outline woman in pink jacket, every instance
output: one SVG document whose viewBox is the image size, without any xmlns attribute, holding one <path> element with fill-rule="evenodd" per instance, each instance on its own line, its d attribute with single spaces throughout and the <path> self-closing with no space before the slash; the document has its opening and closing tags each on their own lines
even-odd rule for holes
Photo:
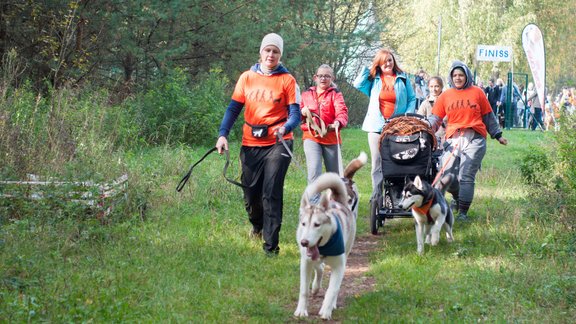
<svg viewBox="0 0 576 324">
<path fill-rule="evenodd" d="M 313 78 L 316 85 L 302 93 L 301 108 L 303 121 L 301 125 L 303 133 L 303 145 L 305 154 L 308 173 L 308 183 L 313 182 L 322 172 L 322 159 L 324 163 L 327 172 L 332 172 L 339 173 L 343 166 L 341 164 L 342 159 L 339 145 L 341 145 L 340 129 L 344 127 L 348 124 L 348 109 L 344 101 L 343 95 L 337 88 L 334 82 L 334 73 L 330 66 L 323 64 L 318 69 L 316 74 Z"/>
</svg>

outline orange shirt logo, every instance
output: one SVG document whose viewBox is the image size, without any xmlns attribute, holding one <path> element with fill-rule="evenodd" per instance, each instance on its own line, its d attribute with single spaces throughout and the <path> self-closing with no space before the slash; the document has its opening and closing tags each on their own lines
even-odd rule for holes
<svg viewBox="0 0 576 324">
<path fill-rule="evenodd" d="M 244 103 L 244 115 L 245 121 L 253 125 L 268 125 L 268 133 L 258 138 L 253 136 L 251 127 L 246 124 L 243 127 L 243 132 L 242 145 L 247 146 L 268 146 L 276 143 L 276 138 L 274 134 L 277 128 L 281 127 L 288 116 L 288 105 L 294 103 L 298 103 L 297 97 L 299 95 L 295 79 L 288 73 L 265 76 L 252 71 L 247 71 L 240 76 L 231 99 Z M 285 139 L 292 139 L 293 135 L 290 133 L 284 136 Z"/>
<path fill-rule="evenodd" d="M 274 104 L 279 103 L 281 102 L 281 98 L 274 98 L 274 95 L 272 90 L 267 90 L 255 89 L 255 90 L 248 91 L 250 92 L 246 95 L 246 100 L 248 101 L 260 103 L 271 102 Z"/>
<path fill-rule="evenodd" d="M 448 113 L 454 110 L 463 109 L 471 109 L 475 110 L 479 107 L 478 106 L 475 102 L 472 102 L 468 99 L 464 100 L 460 99 L 462 100 L 456 100 L 449 105 L 446 109 L 447 114 Z"/>
<path fill-rule="evenodd" d="M 446 133 L 446 138 L 452 137 L 458 129 L 462 129 L 471 128 L 486 138 L 487 130 L 482 120 L 482 116 L 492 112 L 491 107 L 483 91 L 477 87 L 473 86 L 463 90 L 450 89 L 442 93 L 436 102 L 433 108 L 432 113 L 441 118 L 447 117 L 448 121 Z"/>
</svg>

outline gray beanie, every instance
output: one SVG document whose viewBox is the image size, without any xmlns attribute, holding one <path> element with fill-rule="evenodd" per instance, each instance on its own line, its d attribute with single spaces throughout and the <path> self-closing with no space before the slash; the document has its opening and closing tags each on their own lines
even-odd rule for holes
<svg viewBox="0 0 576 324">
<path fill-rule="evenodd" d="M 281 56 L 283 53 L 283 40 L 281 36 L 275 33 L 270 33 L 263 37 L 260 48 L 260 54 L 264 48 L 265 47 L 269 45 L 273 45 L 277 47 L 280 51 Z"/>
</svg>

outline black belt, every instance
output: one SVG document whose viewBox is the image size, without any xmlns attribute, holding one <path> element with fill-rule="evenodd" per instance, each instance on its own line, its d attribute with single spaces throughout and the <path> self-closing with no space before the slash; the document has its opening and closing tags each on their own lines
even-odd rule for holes
<svg viewBox="0 0 576 324">
<path fill-rule="evenodd" d="M 269 127 L 274 126 L 283 122 L 286 122 L 287 120 L 287 118 L 283 118 L 283 119 L 277 121 L 269 125 L 266 125 Z M 246 121 L 245 122 L 246 124 L 251 127 L 253 127 L 256 125 L 251 124 Z"/>
</svg>

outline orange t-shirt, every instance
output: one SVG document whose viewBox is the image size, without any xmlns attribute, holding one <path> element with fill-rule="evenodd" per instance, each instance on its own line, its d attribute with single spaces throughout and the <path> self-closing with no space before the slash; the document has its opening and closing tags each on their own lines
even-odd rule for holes
<svg viewBox="0 0 576 324">
<path fill-rule="evenodd" d="M 264 124 L 269 126 L 267 136 L 257 138 L 252 135 L 251 127 L 244 123 L 243 130 L 242 145 L 254 147 L 274 145 L 276 143 L 275 130 L 284 125 L 288 116 L 289 110 L 288 105 L 299 103 L 298 92 L 296 81 L 292 75 L 288 73 L 276 74 L 265 76 L 250 70 L 243 73 L 236 84 L 235 90 L 232 95 L 232 99 L 244 104 L 244 117 L 246 122 L 252 125 L 260 125 Z M 291 132 L 282 137 L 285 139 L 293 139 L 293 133 Z"/>
<path fill-rule="evenodd" d="M 485 137 L 487 136 L 487 129 L 481 117 L 488 113 L 492 113 L 491 107 L 483 90 L 476 86 L 472 86 L 462 90 L 453 88 L 446 90 L 439 96 L 432 109 L 432 113 L 442 119 L 447 116 L 446 138 L 450 138 L 460 129 L 465 129 L 470 128 Z"/>
<path fill-rule="evenodd" d="M 390 76 L 381 76 L 382 84 L 382 88 L 379 95 L 380 110 L 382 114 L 385 119 L 389 119 L 393 115 L 396 101 L 396 95 L 394 90 L 394 86 L 396 75 Z"/>
</svg>

